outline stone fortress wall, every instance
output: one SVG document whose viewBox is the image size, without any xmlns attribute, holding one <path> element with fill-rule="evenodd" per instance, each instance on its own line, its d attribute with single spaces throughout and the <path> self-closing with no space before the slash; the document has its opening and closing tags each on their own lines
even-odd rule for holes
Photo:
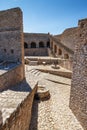
<svg viewBox="0 0 87 130">
<path fill-rule="evenodd" d="M 25 52 L 25 56 L 48 56 L 48 49 L 50 42 L 49 34 L 45 34 L 33 33 L 24 33 L 24 42 Z"/>
<path fill-rule="evenodd" d="M 22 18 L 22 13 L 20 9 L 18 8 L 13 9 L 4 11 L 2 11 L 0 13 L 0 66 L 1 64 L 0 69 L 1 70 L 0 77 L 0 81 L 3 81 L 1 82 L 0 83 L 0 90 L 5 89 L 3 88 L 8 88 L 9 86 L 14 85 L 18 83 L 23 80 L 25 76 L 24 75 L 24 54 L 23 37 L 22 39 L 23 35 L 23 31 Z M 18 71 L 20 71 L 20 74 L 18 74 Z M 4 67 L 4 68 L 2 67 L 3 65 Z M 12 66 L 14 67 L 11 67 Z"/>
<path fill-rule="evenodd" d="M 78 39 L 77 43 L 75 47 L 74 57 L 73 64 L 73 74 L 72 79 L 71 90 L 70 103 L 70 107 L 71 109 L 74 113 L 77 118 L 80 122 L 84 129 L 85 130 L 87 130 L 87 19 L 82 19 L 84 20 L 79 20 L 78 27 Z"/>
<path fill-rule="evenodd" d="M 20 62 L 20 64 L 23 60 L 23 41 L 22 37 L 23 33 L 21 32 L 23 32 L 22 19 L 22 13 L 19 8 L 18 10 L 14 9 L 14 10 L 8 11 L 10 10 L 5 11 L 1 11 L 0 14 L 0 60 L 8 60 L 16 62 Z"/>
</svg>

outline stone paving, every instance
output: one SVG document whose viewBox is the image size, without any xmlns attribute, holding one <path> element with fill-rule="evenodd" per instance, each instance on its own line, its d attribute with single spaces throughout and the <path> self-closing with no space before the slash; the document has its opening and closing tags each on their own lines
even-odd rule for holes
<svg viewBox="0 0 87 130">
<path fill-rule="evenodd" d="M 29 130 L 83 130 L 82 126 L 80 124 L 77 120 L 75 116 L 73 114 L 69 107 L 70 90 L 71 80 L 67 78 L 62 77 L 53 75 L 48 73 L 43 73 L 33 69 L 31 72 L 35 75 L 36 75 L 37 79 L 39 80 L 39 84 L 43 84 L 47 86 L 49 88 L 51 96 L 50 100 L 44 101 L 34 100 L 33 108 L 32 112 L 32 116 L 30 128 Z"/>
</svg>

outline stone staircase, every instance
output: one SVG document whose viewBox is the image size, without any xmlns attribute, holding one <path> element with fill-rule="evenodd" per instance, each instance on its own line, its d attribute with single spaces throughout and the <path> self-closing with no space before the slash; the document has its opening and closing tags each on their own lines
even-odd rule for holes
<svg viewBox="0 0 87 130">
<path fill-rule="evenodd" d="M 32 69 L 28 72 L 30 73 L 36 77 L 36 76 L 40 76 L 41 72 L 39 70 L 35 69 Z"/>
<path fill-rule="evenodd" d="M 41 100 L 48 100 L 50 98 L 50 94 L 49 90 L 46 85 L 45 82 L 45 80 L 43 80 L 44 74 L 38 70 L 36 69 L 32 69 L 28 72 L 29 74 L 29 75 L 33 77 L 33 79 L 37 78 L 36 79 L 38 83 L 38 87 L 37 92 L 35 96 L 36 99 Z"/>
</svg>

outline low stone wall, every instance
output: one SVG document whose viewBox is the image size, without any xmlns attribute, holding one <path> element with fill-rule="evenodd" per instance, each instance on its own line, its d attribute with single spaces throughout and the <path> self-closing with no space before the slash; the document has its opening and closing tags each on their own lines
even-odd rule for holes
<svg viewBox="0 0 87 130">
<path fill-rule="evenodd" d="M 58 70 L 60 71 L 52 70 L 41 69 L 37 69 L 43 72 L 52 74 L 62 76 L 68 78 L 72 79 L 71 78 L 72 76 L 72 72 L 67 72 L 69 71 L 65 72 L 62 71 Z"/>
<path fill-rule="evenodd" d="M 40 58 L 39 60 L 38 58 L 38 63 L 39 65 L 44 63 L 45 62 L 47 64 L 54 64 L 55 62 L 58 63 L 58 59 L 56 58 Z"/>
<path fill-rule="evenodd" d="M 46 57 L 24 57 L 30 60 L 31 61 L 37 61 L 37 64 L 40 64 L 38 65 L 43 64 L 44 61 L 46 64 L 53 64 L 55 62 L 59 63 L 58 62 L 58 58 Z"/>
<path fill-rule="evenodd" d="M 9 118 L 6 119 L 8 120 L 6 120 L 4 125 L 2 125 L 4 124 L 0 125 L 0 130 L 29 130 L 29 127 L 31 119 L 32 107 L 34 96 L 35 92 L 36 94 L 37 87 L 37 83 L 35 87 L 34 85 L 34 87 L 29 94 L 29 92 L 13 92 L 14 95 L 17 95 L 17 99 L 16 99 L 17 101 L 15 102 L 20 102 L 20 101 L 22 102 L 18 104 L 16 103 L 17 104 L 17 108 L 8 108 L 9 112 L 8 113 L 10 112 L 11 113 Z M 11 114 L 12 109 L 13 111 Z M 11 100 L 9 99 L 8 99 L 9 101 Z M 10 107 L 12 107 L 11 105 Z"/>
<path fill-rule="evenodd" d="M 1 75 L 0 76 L 0 91 L 1 91 L 10 87 L 11 86 L 15 85 L 24 79 L 24 71 L 22 63 L 21 65 L 15 66 L 17 67 L 10 69 L 12 70 L 9 70 Z"/>
<path fill-rule="evenodd" d="M 48 49 L 46 48 L 27 48 L 29 49 L 25 49 L 25 56 L 48 56 Z"/>
<path fill-rule="evenodd" d="M 25 63 L 28 64 L 29 64 L 29 61 L 33 61 L 37 61 L 37 64 L 40 65 L 44 63 L 47 64 L 52 64 L 56 63 L 63 67 L 64 68 L 68 69 L 68 70 L 72 71 L 72 67 L 73 69 L 72 65 L 73 61 L 71 60 L 61 59 L 49 57 L 50 58 L 43 57 L 25 57 Z M 26 58 L 29 60 L 27 63 Z"/>
</svg>

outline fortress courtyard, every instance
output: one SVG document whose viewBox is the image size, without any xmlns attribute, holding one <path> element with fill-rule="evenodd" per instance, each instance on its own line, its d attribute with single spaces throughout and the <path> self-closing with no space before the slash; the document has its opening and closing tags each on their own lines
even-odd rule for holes
<svg viewBox="0 0 87 130">
<path fill-rule="evenodd" d="M 18 6 L 17 8 L 7 9 L 9 10 L 0 11 L 0 130 L 87 130 L 87 19 L 82 19 L 78 21 L 78 26 L 73 28 L 66 29 L 62 34 L 58 35 L 51 35 L 50 33 L 46 34 L 32 33 L 23 33 L 23 12 Z"/>
</svg>

